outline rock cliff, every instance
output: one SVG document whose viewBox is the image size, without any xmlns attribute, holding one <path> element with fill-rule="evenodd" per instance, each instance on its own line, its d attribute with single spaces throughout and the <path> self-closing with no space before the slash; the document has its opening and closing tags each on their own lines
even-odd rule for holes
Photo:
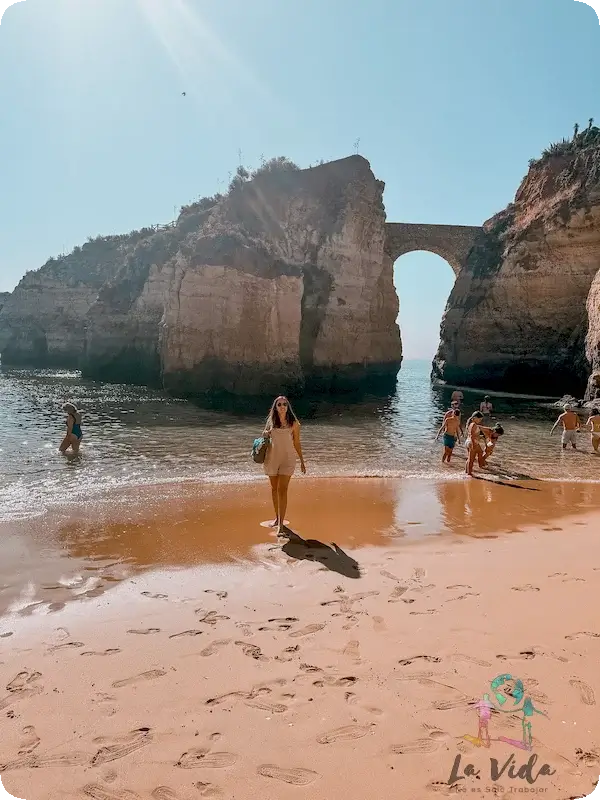
<svg viewBox="0 0 600 800">
<path fill-rule="evenodd" d="M 392 389 L 401 360 L 401 344 L 396 320 L 399 304 L 394 290 L 391 258 L 384 253 L 385 215 L 382 199 L 383 184 L 375 179 L 366 160 L 356 156 L 305 170 L 291 168 L 263 169 L 251 179 L 242 171 L 226 196 L 213 203 L 184 209 L 175 226 L 139 243 L 113 278 L 101 290 L 87 317 L 88 327 L 83 367 L 86 374 L 103 379 L 160 382 L 169 390 L 188 395 L 222 391 L 236 394 L 291 393 L 350 390 L 362 383 L 381 389 Z"/>
<path fill-rule="evenodd" d="M 585 385 L 590 371 L 585 356 L 585 341 L 588 324 L 585 302 L 600 264 L 600 131 L 592 126 L 572 139 L 551 147 L 540 160 L 532 162 L 513 204 L 487 222 L 450 295 L 441 328 L 441 342 L 433 367 L 433 375 L 447 382 L 509 391 L 556 394 L 570 391 L 578 395 Z M 588 303 L 592 328 L 588 336 L 588 354 L 600 369 L 600 310 L 597 292 Z"/>
<path fill-rule="evenodd" d="M 20 365 L 74 367 L 79 365 L 85 346 L 86 316 L 104 283 L 113 276 L 122 264 L 128 247 L 135 241 L 145 236 L 149 232 L 135 232 L 128 236 L 99 237 L 77 248 L 69 255 L 50 259 L 39 270 L 28 272 L 10 295 L 0 302 L 0 351 L 3 363 Z"/>
</svg>

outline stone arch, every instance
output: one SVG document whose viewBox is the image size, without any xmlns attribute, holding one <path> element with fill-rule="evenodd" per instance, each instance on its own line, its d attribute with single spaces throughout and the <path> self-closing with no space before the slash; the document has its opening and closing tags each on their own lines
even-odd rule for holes
<svg viewBox="0 0 600 800">
<path fill-rule="evenodd" d="M 466 262 L 467 258 L 477 239 L 483 230 L 481 227 L 469 226 L 417 224 L 407 223 L 386 223 L 386 235 L 385 248 L 386 252 L 394 261 L 402 255 L 417 250 L 429 251 L 445 259 L 457 276 Z"/>
</svg>

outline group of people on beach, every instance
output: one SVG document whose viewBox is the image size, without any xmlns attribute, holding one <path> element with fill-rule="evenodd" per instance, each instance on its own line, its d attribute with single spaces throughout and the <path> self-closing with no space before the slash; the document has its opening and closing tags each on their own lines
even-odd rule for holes
<svg viewBox="0 0 600 800">
<path fill-rule="evenodd" d="M 296 469 L 296 463 L 299 458 L 302 474 L 307 473 L 300 438 L 300 423 L 287 397 L 279 395 L 272 403 L 262 435 L 267 445 L 263 468 L 270 482 L 275 518 L 270 524 L 280 534 L 284 534 L 289 483 Z M 500 423 L 490 426 L 482 423 L 493 414 L 493 407 L 490 397 L 486 395 L 480 404 L 479 410 L 475 411 L 463 427 L 461 413 L 461 405 L 465 395 L 457 389 L 451 396 L 451 406 L 445 414 L 435 440 L 443 435 L 442 463 L 450 464 L 455 446 L 463 437 L 466 449 L 466 474 L 472 477 L 475 461 L 481 468 L 485 468 L 504 429 Z M 584 427 L 591 431 L 591 441 L 594 452 L 600 455 L 600 410 L 593 407 L 587 423 L 583 426 L 577 414 L 570 405 L 565 405 L 563 411 L 554 424 L 551 435 L 560 424 L 563 428 L 562 439 L 563 450 L 570 445 L 577 450 L 576 434 Z M 66 433 L 58 449 L 64 454 L 70 449 L 78 455 L 82 438 L 82 413 L 71 401 L 63 404 L 63 410 L 66 414 Z"/>
<path fill-rule="evenodd" d="M 471 415 L 463 429 L 460 407 L 465 395 L 459 390 L 455 390 L 451 398 L 451 408 L 445 413 L 442 424 L 437 434 L 436 440 L 443 434 L 443 444 L 442 463 L 450 464 L 455 445 L 461 441 L 461 437 L 465 438 L 465 445 L 467 454 L 465 471 L 470 477 L 473 473 L 473 468 L 476 460 L 481 468 L 485 467 L 495 448 L 499 437 L 505 433 L 501 424 L 497 423 L 493 428 L 482 424 L 483 419 L 493 413 L 493 407 L 490 397 L 486 395 L 480 404 L 480 408 Z M 484 443 L 482 447 L 482 438 Z"/>
</svg>

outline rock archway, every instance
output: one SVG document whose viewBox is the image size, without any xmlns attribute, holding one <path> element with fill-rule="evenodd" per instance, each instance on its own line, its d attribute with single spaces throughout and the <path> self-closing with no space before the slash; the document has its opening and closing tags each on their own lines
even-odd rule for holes
<svg viewBox="0 0 600 800">
<path fill-rule="evenodd" d="M 386 223 L 386 238 L 385 249 L 387 253 L 394 261 L 401 256 L 412 251 L 423 250 L 431 252 L 444 258 L 450 265 L 457 277 L 466 262 L 468 256 L 483 228 L 472 226 L 418 224 L 406 223 Z"/>
</svg>

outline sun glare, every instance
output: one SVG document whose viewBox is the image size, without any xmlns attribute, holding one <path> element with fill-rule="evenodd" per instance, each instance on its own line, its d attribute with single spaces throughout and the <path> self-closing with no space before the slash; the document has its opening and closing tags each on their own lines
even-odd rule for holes
<svg viewBox="0 0 600 800">
<path fill-rule="evenodd" d="M 201 87 L 198 80 L 199 76 L 206 76 L 208 72 L 225 72 L 233 80 L 262 95 L 268 95 L 265 85 L 254 75 L 252 71 L 219 37 L 197 10 L 191 8 L 185 0 L 135 0 L 164 49 L 172 61 L 180 75 L 183 89 L 190 94 L 200 94 Z M 219 92 L 224 88 L 219 83 Z"/>
</svg>

